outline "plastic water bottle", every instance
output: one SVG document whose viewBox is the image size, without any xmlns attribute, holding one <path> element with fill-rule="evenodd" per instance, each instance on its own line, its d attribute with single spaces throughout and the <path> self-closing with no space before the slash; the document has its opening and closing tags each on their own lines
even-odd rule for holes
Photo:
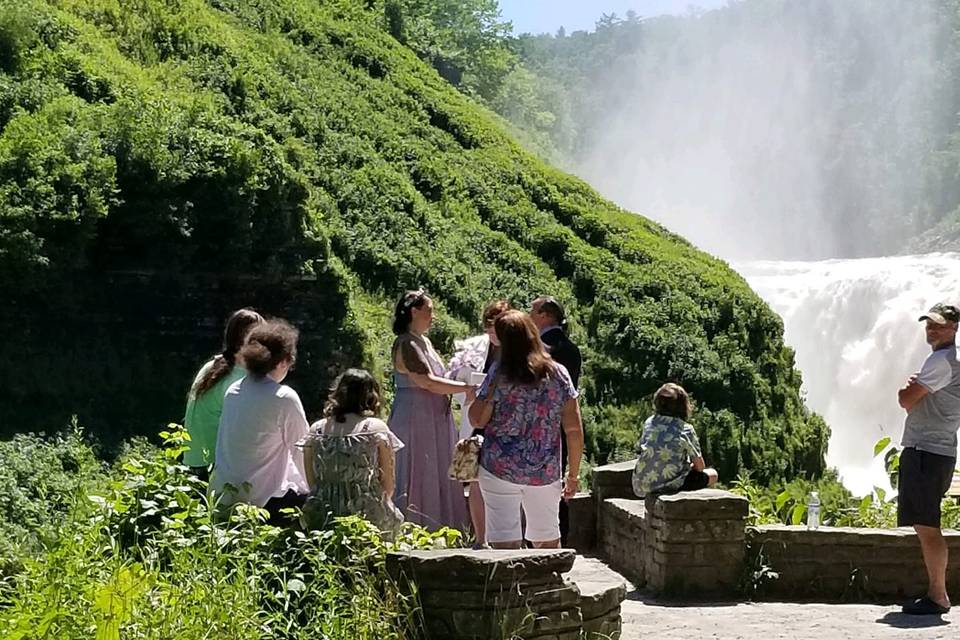
<svg viewBox="0 0 960 640">
<path fill-rule="evenodd" d="M 808 530 L 815 530 L 819 528 L 820 522 L 820 500 L 817 491 L 810 492 L 811 493 L 807 507 L 807 526 Z"/>
</svg>

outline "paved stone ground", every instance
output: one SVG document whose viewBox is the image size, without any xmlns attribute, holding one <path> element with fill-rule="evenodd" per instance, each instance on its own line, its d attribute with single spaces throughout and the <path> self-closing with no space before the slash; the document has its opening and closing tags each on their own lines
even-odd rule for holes
<svg viewBox="0 0 960 640">
<path fill-rule="evenodd" d="M 623 633 L 620 640 L 751 640 L 755 639 L 770 640 L 957 640 L 960 636 L 960 605 L 943 617 L 904 616 L 897 606 L 888 605 L 780 603 L 776 602 L 703 604 L 657 601 L 633 590 L 622 605 Z M 568 576 L 579 584 L 595 586 L 623 581 L 632 589 L 632 585 L 598 559 L 578 556 L 573 569 Z"/>
<path fill-rule="evenodd" d="M 882 640 L 908 639 L 915 640 L 956 640 L 960 635 L 960 613 L 955 609 L 945 616 L 905 616 L 894 606 L 837 604 L 745 603 L 710 605 L 674 605 L 633 600 L 638 594 L 632 593 L 622 605 L 623 633 L 620 640 L 689 640 L 706 639 L 729 640 L 751 639 Z"/>
</svg>

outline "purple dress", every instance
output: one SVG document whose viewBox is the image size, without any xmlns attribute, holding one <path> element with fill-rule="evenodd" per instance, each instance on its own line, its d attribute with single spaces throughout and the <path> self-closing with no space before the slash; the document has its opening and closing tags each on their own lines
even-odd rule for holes
<svg viewBox="0 0 960 640">
<path fill-rule="evenodd" d="M 395 370 L 394 379 L 396 392 L 389 420 L 389 428 L 407 445 L 396 454 L 396 490 L 394 502 L 408 520 L 431 529 L 447 526 L 465 530 L 469 521 L 461 484 L 447 476 L 456 440 L 456 430 L 448 396 L 433 393 L 417 387 L 409 375 Z M 431 372 L 439 376 L 444 376 L 444 366 L 427 339 L 408 335 L 397 337 L 393 352 L 399 355 L 408 371 L 419 373 Z"/>
</svg>

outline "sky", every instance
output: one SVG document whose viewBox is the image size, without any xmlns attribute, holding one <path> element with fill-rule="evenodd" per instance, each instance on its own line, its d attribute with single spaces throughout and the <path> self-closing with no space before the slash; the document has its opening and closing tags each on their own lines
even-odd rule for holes
<svg viewBox="0 0 960 640">
<path fill-rule="evenodd" d="M 515 34 L 526 33 L 553 33 L 562 25 L 567 32 L 579 30 L 592 30 L 596 21 L 604 14 L 615 13 L 620 16 L 625 15 L 628 10 L 632 9 L 643 18 L 669 13 L 678 14 L 686 13 L 691 6 L 709 10 L 727 4 L 727 0 L 498 0 L 503 18 L 512 21 Z"/>
</svg>

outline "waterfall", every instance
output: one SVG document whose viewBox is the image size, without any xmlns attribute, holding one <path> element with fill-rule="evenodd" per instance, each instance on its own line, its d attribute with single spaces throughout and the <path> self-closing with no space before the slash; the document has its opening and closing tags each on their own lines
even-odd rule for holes
<svg viewBox="0 0 960 640">
<path fill-rule="evenodd" d="M 873 459 L 873 444 L 885 435 L 899 443 L 905 414 L 897 402 L 897 390 L 919 368 L 930 351 L 919 316 L 938 301 L 960 304 L 960 252 L 923 255 L 807 262 L 762 261 L 734 265 L 752 287 L 784 319 L 785 341 L 796 350 L 796 361 L 804 381 L 803 390 L 809 407 L 823 416 L 832 429 L 827 458 L 828 464 L 837 468 L 845 485 L 858 495 L 868 493 L 874 485 L 886 485 L 881 462 Z"/>
</svg>

